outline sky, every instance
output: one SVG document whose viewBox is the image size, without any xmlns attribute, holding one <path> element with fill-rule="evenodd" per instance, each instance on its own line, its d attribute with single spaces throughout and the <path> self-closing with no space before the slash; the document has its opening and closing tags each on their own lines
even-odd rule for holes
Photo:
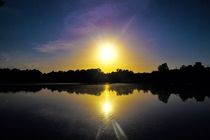
<svg viewBox="0 0 210 140">
<path fill-rule="evenodd" d="M 194 62 L 200 61 L 205 65 L 210 65 L 210 0 L 43 0 L 5 0 L 5 4 L 0 7 L 0 66 L 1 68 L 38 69 L 44 72 L 74 69 L 79 69 L 100 68 L 106 72 L 113 71 L 118 68 L 132 70 L 136 72 L 149 72 L 157 69 L 158 65 L 167 62 L 170 68 L 179 67 L 184 64 L 185 65 L 194 64 Z M 100 61 L 98 48 L 107 42 L 112 44 L 115 49 L 116 54 L 116 58 L 107 63 Z"/>
</svg>

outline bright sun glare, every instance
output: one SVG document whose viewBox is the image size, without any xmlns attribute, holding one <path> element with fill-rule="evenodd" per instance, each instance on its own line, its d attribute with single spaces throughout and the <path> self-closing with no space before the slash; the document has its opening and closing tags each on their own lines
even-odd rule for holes
<svg viewBox="0 0 210 140">
<path fill-rule="evenodd" d="M 100 60 L 104 63 L 108 63 L 112 62 L 116 59 L 117 51 L 116 53 L 116 48 L 115 48 L 116 46 L 114 44 L 106 42 L 107 43 L 103 43 L 99 45 L 99 54 Z"/>
<path fill-rule="evenodd" d="M 103 105 L 103 109 L 104 113 L 109 114 L 111 111 L 112 107 L 110 103 L 109 102 L 105 102 Z"/>
</svg>

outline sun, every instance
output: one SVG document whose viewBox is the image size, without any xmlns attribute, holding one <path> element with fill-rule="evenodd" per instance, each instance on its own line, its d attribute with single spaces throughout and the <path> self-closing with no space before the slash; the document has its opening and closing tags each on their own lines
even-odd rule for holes
<svg viewBox="0 0 210 140">
<path fill-rule="evenodd" d="M 113 44 L 109 42 L 104 42 L 106 43 L 101 43 L 99 46 L 99 50 L 98 54 L 101 61 L 101 62 L 106 63 L 110 63 L 116 60 L 117 55 L 116 46 Z"/>
</svg>

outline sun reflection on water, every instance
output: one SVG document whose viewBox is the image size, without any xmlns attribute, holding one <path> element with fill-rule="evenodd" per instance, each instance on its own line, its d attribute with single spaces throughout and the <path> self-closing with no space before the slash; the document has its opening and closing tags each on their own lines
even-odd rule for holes
<svg viewBox="0 0 210 140">
<path fill-rule="evenodd" d="M 109 85 L 105 85 L 104 91 L 101 94 L 102 103 L 101 105 L 101 109 L 103 113 L 104 118 L 103 122 L 99 128 L 96 135 L 96 140 L 100 140 L 105 138 L 112 139 L 124 140 L 128 140 L 128 139 L 125 133 L 119 123 L 116 121 L 114 115 L 113 117 L 114 105 L 114 97 L 116 97 L 116 91 L 113 91 L 108 88 L 110 88 Z M 113 133 L 114 135 L 110 134 Z"/>
<path fill-rule="evenodd" d="M 109 114 L 112 110 L 112 106 L 110 102 L 106 101 L 108 102 L 104 102 L 103 107 L 103 111 L 105 114 Z"/>
<path fill-rule="evenodd" d="M 103 96 L 102 100 L 103 98 L 102 103 L 102 112 L 107 116 L 111 114 L 113 110 L 113 106 L 112 102 L 111 97 L 110 97 L 112 93 L 111 92 L 109 89 L 109 85 L 105 85 L 105 89 L 102 93 L 102 98 Z"/>
</svg>

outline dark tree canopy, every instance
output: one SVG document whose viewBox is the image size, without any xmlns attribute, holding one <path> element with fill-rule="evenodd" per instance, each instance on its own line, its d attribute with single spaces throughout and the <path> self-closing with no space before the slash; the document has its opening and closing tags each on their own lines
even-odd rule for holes
<svg viewBox="0 0 210 140">
<path fill-rule="evenodd" d="M 201 62 L 197 62 L 193 65 L 189 65 L 187 66 L 183 65 L 178 69 L 169 69 L 169 68 L 166 62 L 158 67 L 158 71 L 154 71 L 150 73 L 134 73 L 133 71 L 127 70 L 117 69 L 117 71 L 109 73 L 105 73 L 98 69 L 77 70 L 61 71 L 55 72 L 53 71 L 49 73 L 43 73 L 38 70 L 30 70 L 8 69 L 0 69 L 0 83 L 4 84 L 7 83 L 29 83 L 27 82 L 34 83 L 107 83 L 105 82 L 112 83 L 135 83 L 158 84 L 181 85 L 193 85 L 191 84 L 200 85 L 205 85 L 210 84 L 210 68 L 203 66 Z"/>
<path fill-rule="evenodd" d="M 167 63 L 164 63 L 158 66 L 158 71 L 162 72 L 169 71 L 169 67 L 168 67 Z"/>
<path fill-rule="evenodd" d="M 198 70 L 199 69 L 204 69 L 204 67 L 201 62 L 196 62 L 193 67 Z"/>
</svg>

